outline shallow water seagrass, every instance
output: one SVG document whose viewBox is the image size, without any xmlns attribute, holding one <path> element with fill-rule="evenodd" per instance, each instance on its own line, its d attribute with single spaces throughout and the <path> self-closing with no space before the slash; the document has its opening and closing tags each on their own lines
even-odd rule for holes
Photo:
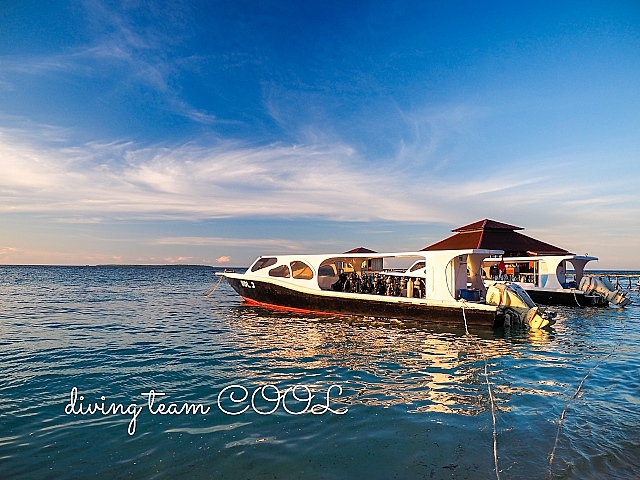
<svg viewBox="0 0 640 480">
<path fill-rule="evenodd" d="M 621 309 L 558 308 L 558 321 L 550 333 L 533 333 L 523 328 L 467 335 L 462 332 L 401 321 L 293 314 L 245 305 L 224 282 L 210 298 L 202 294 L 215 282 L 214 269 L 190 267 L 0 267 L 0 478 L 495 478 L 490 404 L 484 371 L 485 358 L 495 405 L 499 478 L 634 478 L 640 456 L 640 300 L 635 293 L 636 305 Z M 228 415 L 218 408 L 218 394 L 231 385 L 245 386 L 249 393 L 268 383 L 283 391 L 296 384 L 308 387 L 318 404 L 332 384 L 343 388 L 331 391 L 331 408 L 348 408 L 346 414 L 289 414 L 281 406 L 268 416 L 250 409 L 239 415 Z M 86 402 L 143 406 L 133 436 L 126 432 L 132 415 L 65 414 L 74 386 Z M 156 402 L 209 406 L 208 414 L 153 415 L 145 405 L 149 390 L 166 394 Z M 265 413 L 274 405 L 256 395 L 256 408 Z M 304 402 L 294 402 L 289 392 L 291 411 L 304 409 Z M 552 466 L 548 459 L 558 437 Z M 558 430 L 559 419 L 566 408 L 566 415 Z M 579 394 L 571 399 L 587 374 Z"/>
</svg>

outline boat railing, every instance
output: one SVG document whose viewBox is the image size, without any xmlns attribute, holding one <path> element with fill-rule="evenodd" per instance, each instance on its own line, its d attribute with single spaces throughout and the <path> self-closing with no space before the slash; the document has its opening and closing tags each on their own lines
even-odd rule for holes
<svg viewBox="0 0 640 480">
<path fill-rule="evenodd" d="M 640 273 L 622 273 L 584 272 L 584 275 L 591 275 L 607 279 L 616 289 L 634 292 L 640 292 Z M 532 273 L 523 273 L 509 274 L 505 273 L 491 276 L 489 280 L 497 281 L 516 282 L 536 284 L 536 274 Z M 577 288 L 574 272 L 566 272 L 566 281 L 562 285 L 566 288 Z"/>
<path fill-rule="evenodd" d="M 509 274 L 505 273 L 505 274 L 492 275 L 489 279 L 490 280 L 502 282 L 515 282 L 528 283 L 535 284 L 535 273 L 521 273 Z"/>
<path fill-rule="evenodd" d="M 617 273 L 585 271 L 584 275 L 590 275 L 607 279 L 616 289 L 635 292 L 640 292 L 640 273 Z M 567 272 L 565 276 L 575 279 L 575 273 L 571 272 Z"/>
</svg>

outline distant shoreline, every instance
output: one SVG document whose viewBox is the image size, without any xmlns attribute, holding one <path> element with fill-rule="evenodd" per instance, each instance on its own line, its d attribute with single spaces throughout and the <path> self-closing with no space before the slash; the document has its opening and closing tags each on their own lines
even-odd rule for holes
<svg viewBox="0 0 640 480">
<path fill-rule="evenodd" d="M 248 267 L 235 267 L 210 265 L 190 264 L 100 264 L 90 265 L 92 264 L 78 265 L 52 264 L 0 264 L 0 267 L 64 267 L 75 268 L 79 267 L 83 268 L 87 267 L 96 268 L 100 268 L 107 267 L 112 268 L 116 267 L 137 268 L 202 268 L 225 269 L 245 269 Z"/>
</svg>

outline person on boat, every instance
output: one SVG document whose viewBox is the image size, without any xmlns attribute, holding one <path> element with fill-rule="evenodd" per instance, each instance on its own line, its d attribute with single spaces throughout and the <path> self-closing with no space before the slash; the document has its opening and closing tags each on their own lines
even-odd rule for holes
<svg viewBox="0 0 640 480">
<path fill-rule="evenodd" d="M 505 277 L 506 267 L 503 257 L 498 265 L 499 274 L 501 278 L 499 279 L 504 279 Z"/>
<path fill-rule="evenodd" d="M 491 265 L 489 273 L 491 279 L 496 280 L 497 280 L 500 273 L 499 269 L 497 264 L 492 264 L 494 265 Z"/>
</svg>

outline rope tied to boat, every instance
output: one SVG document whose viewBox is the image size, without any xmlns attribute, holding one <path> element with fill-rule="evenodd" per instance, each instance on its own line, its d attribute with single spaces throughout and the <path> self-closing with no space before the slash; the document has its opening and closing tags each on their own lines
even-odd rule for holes
<svg viewBox="0 0 640 480">
<path fill-rule="evenodd" d="M 555 453 L 559 440 L 561 429 L 570 405 L 579 395 L 585 382 L 592 372 L 598 368 L 605 360 L 614 354 L 616 350 L 620 347 L 624 338 L 626 331 L 626 322 L 623 325 L 623 331 L 619 341 L 608 354 L 603 357 L 595 366 L 588 370 L 586 374 L 580 382 L 575 392 L 568 402 L 563 410 L 558 423 L 558 427 L 553 447 L 551 452 L 549 455 L 549 462 L 547 476 L 550 480 L 553 476 L 552 471 L 552 466 L 555 455 Z"/>
<path fill-rule="evenodd" d="M 224 276 L 220 276 L 220 277 L 217 283 L 212 287 L 211 287 L 204 292 L 204 296 L 207 297 L 211 296 L 215 291 L 217 289 L 221 282 L 224 278 Z"/>
<path fill-rule="evenodd" d="M 575 289 L 572 289 L 573 296 L 575 301 L 577 305 L 577 306 L 581 307 L 582 306 L 579 302 L 577 298 L 576 291 Z"/>
<path fill-rule="evenodd" d="M 466 300 L 461 299 L 463 319 L 464 319 L 465 332 L 465 336 L 473 340 L 484 361 L 484 374 L 489 396 L 492 417 L 493 437 L 493 445 L 494 469 L 497 480 L 500 480 L 498 463 L 497 448 L 496 408 L 494 398 L 492 392 L 491 385 L 489 381 L 488 366 L 488 360 L 481 345 L 476 338 L 469 333 L 465 310 Z"/>
</svg>

